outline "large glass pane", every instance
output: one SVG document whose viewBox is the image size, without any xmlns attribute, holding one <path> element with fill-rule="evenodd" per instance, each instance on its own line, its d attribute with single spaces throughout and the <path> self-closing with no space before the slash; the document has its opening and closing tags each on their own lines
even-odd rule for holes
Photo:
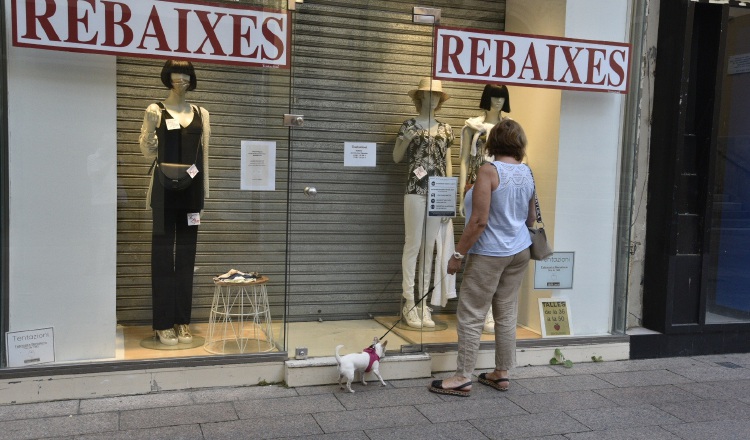
<svg viewBox="0 0 750 440">
<path fill-rule="evenodd" d="M 116 4 L 111 10 L 81 4 L 80 39 L 92 37 L 92 49 L 46 50 L 8 45 L 10 179 L 13 183 L 11 211 L 10 331 L 23 331 L 49 328 L 54 329 L 56 361 L 135 360 L 284 352 L 288 152 L 288 130 L 282 122 L 289 105 L 289 62 L 248 63 L 237 59 L 228 62 L 220 57 L 238 54 L 249 57 L 261 34 L 270 40 L 260 51 L 270 60 L 285 59 L 286 44 L 280 39 L 288 30 L 286 0 L 260 0 L 249 2 L 181 3 L 178 11 L 161 1 L 141 12 L 138 3 Z M 147 23 L 140 44 L 153 52 L 142 57 L 104 54 L 94 44 L 119 45 L 140 29 L 134 23 Z M 113 42 L 103 43 L 83 31 L 114 20 Z M 194 62 L 160 57 L 156 46 L 171 44 L 176 53 L 189 53 Z M 214 280 L 232 270 L 259 276 L 254 279 Z M 61 23 L 56 14 L 46 26 L 44 17 L 36 19 L 45 33 Z M 41 289 L 29 280 L 45 277 L 52 288 Z M 48 16 L 67 10 L 46 2 Z M 177 180 L 189 182 L 185 189 L 169 187 Z"/>
<path fill-rule="evenodd" d="M 747 269 L 750 264 L 750 127 L 747 123 L 747 116 L 750 111 L 750 70 L 747 65 L 750 58 L 750 9 L 731 7 L 727 28 L 727 46 L 722 80 L 721 103 L 719 114 L 719 132 L 714 172 L 714 194 L 710 220 L 711 224 L 710 247 L 708 251 L 707 304 L 706 323 L 750 322 L 750 291 L 747 287 L 750 282 L 750 273 Z"/>
</svg>

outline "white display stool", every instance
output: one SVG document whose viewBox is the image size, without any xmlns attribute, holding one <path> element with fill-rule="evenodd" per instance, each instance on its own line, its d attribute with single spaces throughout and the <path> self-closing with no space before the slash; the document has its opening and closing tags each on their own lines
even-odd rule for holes
<svg viewBox="0 0 750 440">
<path fill-rule="evenodd" d="M 262 276 L 253 281 L 237 283 L 218 281 L 214 280 L 215 290 L 210 313 L 208 332 L 205 340 L 204 349 L 210 353 L 219 354 L 227 354 L 265 352 L 276 350 L 273 336 L 272 323 L 266 288 L 266 284 L 269 280 L 267 276 Z"/>
</svg>

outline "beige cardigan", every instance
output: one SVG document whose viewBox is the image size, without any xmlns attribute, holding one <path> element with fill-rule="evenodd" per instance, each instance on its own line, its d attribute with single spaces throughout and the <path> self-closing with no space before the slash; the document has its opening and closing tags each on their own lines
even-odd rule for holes
<svg viewBox="0 0 750 440">
<path fill-rule="evenodd" d="M 140 149 L 142 153 L 147 159 L 152 160 L 156 159 L 158 152 L 158 141 L 156 133 L 147 133 L 145 120 L 146 121 L 149 113 L 156 115 L 157 119 L 156 127 L 159 127 L 161 123 L 161 110 L 155 102 L 146 109 L 139 139 Z M 209 198 L 209 143 L 211 131 L 210 126 L 209 112 L 205 109 L 201 107 L 196 107 L 199 109 L 202 121 L 202 137 L 203 159 L 202 167 L 204 174 L 204 192 L 205 198 Z M 146 208 L 150 209 L 151 198 L 153 179 L 150 179 L 146 200 Z M 196 106 L 191 105 L 195 110 Z"/>
</svg>

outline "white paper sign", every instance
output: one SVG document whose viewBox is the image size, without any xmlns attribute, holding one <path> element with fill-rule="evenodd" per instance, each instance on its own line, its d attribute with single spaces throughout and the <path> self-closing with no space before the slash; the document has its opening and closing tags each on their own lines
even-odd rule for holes
<svg viewBox="0 0 750 440">
<path fill-rule="evenodd" d="M 441 177 L 431 176 L 428 181 L 428 201 L 427 206 L 428 212 L 428 216 L 449 217 L 456 217 L 456 205 L 457 185 L 458 179 L 455 177 Z"/>
<path fill-rule="evenodd" d="M 376 167 L 376 143 L 349 142 L 345 142 L 344 147 L 344 167 Z"/>
<path fill-rule="evenodd" d="M 545 260 L 535 261 L 534 285 L 534 289 L 573 289 L 574 252 L 555 252 Z"/>
<path fill-rule="evenodd" d="M 272 141 L 241 141 L 241 190 L 260 191 L 275 191 L 276 146 L 276 142 Z"/>
<path fill-rule="evenodd" d="M 729 57 L 728 64 L 728 74 L 731 75 L 737 74 L 746 73 L 750 72 L 750 54 L 742 54 Z"/>
<path fill-rule="evenodd" d="M 54 329 L 50 327 L 41 329 L 6 333 L 6 347 L 8 367 L 19 367 L 47 363 L 51 363 L 55 361 L 54 345 Z"/>
</svg>

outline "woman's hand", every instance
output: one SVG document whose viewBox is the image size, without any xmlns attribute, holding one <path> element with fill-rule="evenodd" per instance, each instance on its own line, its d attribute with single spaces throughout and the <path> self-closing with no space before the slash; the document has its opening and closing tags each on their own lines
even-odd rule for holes
<svg viewBox="0 0 750 440">
<path fill-rule="evenodd" d="M 451 275 L 456 274 L 459 269 L 461 268 L 462 262 L 464 260 L 460 260 L 453 257 L 451 257 L 448 263 L 447 269 L 447 273 Z"/>
</svg>

